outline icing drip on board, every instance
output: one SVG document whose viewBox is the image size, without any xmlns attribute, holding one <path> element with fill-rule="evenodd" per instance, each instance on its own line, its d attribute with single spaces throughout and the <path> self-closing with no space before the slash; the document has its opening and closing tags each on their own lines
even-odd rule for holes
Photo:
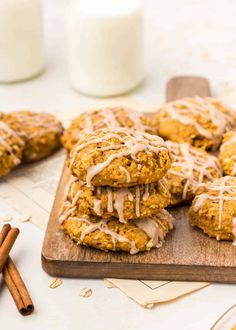
<svg viewBox="0 0 236 330">
<path fill-rule="evenodd" d="M 81 140 L 75 147 L 71 159 L 70 164 L 70 168 L 72 168 L 75 161 L 76 156 L 79 151 L 90 145 L 95 144 L 95 145 L 106 141 L 109 143 L 109 140 L 114 139 L 120 142 L 115 143 L 111 143 L 110 145 L 102 147 L 98 150 L 103 151 L 114 150 L 118 150 L 117 152 L 110 155 L 102 162 L 88 168 L 86 180 L 87 186 L 91 187 L 92 183 L 91 182 L 94 177 L 108 166 L 110 165 L 112 161 L 118 158 L 123 157 L 130 157 L 134 160 L 136 159 L 136 155 L 140 152 L 144 152 L 158 154 L 162 150 L 168 150 L 163 139 L 157 136 L 151 135 L 144 132 L 140 132 L 128 129 L 121 129 L 112 133 L 106 130 L 100 131 L 100 135 L 103 134 L 102 137 L 90 136 L 89 141 Z M 119 151 L 120 148 L 123 151 Z"/>
<path fill-rule="evenodd" d="M 166 178 L 169 179 L 168 173 L 171 175 L 175 175 L 180 177 L 186 179 L 184 187 L 182 196 L 183 200 L 186 200 L 190 185 L 194 192 L 197 188 L 204 180 L 213 181 L 215 178 L 211 173 L 212 168 L 219 176 L 222 176 L 222 173 L 219 162 L 217 158 L 208 154 L 200 149 L 195 148 L 186 143 L 179 144 L 171 141 L 166 141 L 167 147 L 169 148 L 172 158 L 172 162 L 171 167 L 167 174 Z"/>
<path fill-rule="evenodd" d="M 207 200 L 211 200 L 218 205 L 218 229 L 222 229 L 222 220 L 224 208 L 224 203 L 227 201 L 232 201 L 236 202 L 236 179 L 230 176 L 226 176 L 221 178 L 205 184 L 200 185 L 206 189 L 203 193 L 196 196 L 194 201 L 193 208 L 194 211 L 197 212 L 200 210 L 202 204 Z M 235 231 L 235 216 L 232 220 L 232 232 L 235 238 L 236 229 Z"/>
<path fill-rule="evenodd" d="M 220 103 L 215 99 L 209 97 L 203 98 L 197 97 L 192 98 L 186 98 L 172 102 L 168 103 L 163 109 L 172 119 L 180 122 L 185 125 L 191 125 L 195 127 L 199 134 L 206 138 L 214 141 L 214 148 L 218 147 L 221 141 L 222 135 L 228 130 L 235 127 L 235 119 L 232 112 L 224 113 L 217 109 L 217 103 L 220 107 Z M 211 122 L 214 126 L 214 130 L 213 132 L 209 129 L 205 127 L 197 121 L 197 118 L 202 118 L 204 122 Z M 162 118 L 163 121 L 168 120 L 168 118 Z"/>
</svg>

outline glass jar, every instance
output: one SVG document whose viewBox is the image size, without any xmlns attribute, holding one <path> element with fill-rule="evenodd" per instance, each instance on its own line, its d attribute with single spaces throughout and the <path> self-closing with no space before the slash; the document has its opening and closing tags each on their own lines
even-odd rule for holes
<svg viewBox="0 0 236 330">
<path fill-rule="evenodd" d="M 28 79 L 40 73 L 43 69 L 44 64 L 43 53 L 42 10 L 42 4 L 41 0 L 1 0 L 0 3 L 0 82 L 5 83 L 10 83 Z"/>
<path fill-rule="evenodd" d="M 138 0 L 70 0 L 68 5 L 67 20 L 68 58 L 70 80 L 73 87 L 80 92 L 94 96 L 105 97 L 121 94 L 129 91 L 139 84 L 144 79 L 143 38 L 143 11 L 142 2 Z"/>
</svg>

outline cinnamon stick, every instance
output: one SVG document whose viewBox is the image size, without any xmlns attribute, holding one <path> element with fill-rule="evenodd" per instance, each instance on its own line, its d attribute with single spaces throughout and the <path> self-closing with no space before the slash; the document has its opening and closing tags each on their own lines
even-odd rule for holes
<svg viewBox="0 0 236 330">
<path fill-rule="evenodd" d="M 17 237 L 19 233 L 19 229 L 17 228 L 11 228 L 11 225 L 9 231 L 9 227 L 5 227 L 4 225 L 1 235 L 3 241 L 0 247 L 0 272 L 1 272 L 8 257 L 11 249 L 12 248 Z"/>
<path fill-rule="evenodd" d="M 9 224 L 5 224 L 2 228 L 2 231 L 0 233 L 0 246 L 1 246 L 8 232 L 10 231 L 11 227 Z"/>
<path fill-rule="evenodd" d="M 15 240 L 19 233 L 19 228 L 13 228 L 8 224 L 4 225 L 0 234 L 0 272 L 2 268 L 2 271 L 4 280 L 11 294 L 20 313 L 24 316 L 31 314 L 33 312 L 34 308 L 33 304 L 26 287 L 14 263 L 10 257 L 9 253 L 15 241 Z"/>
<path fill-rule="evenodd" d="M 32 313 L 34 309 L 34 306 L 27 289 L 14 263 L 10 257 L 8 257 L 8 258 L 3 269 L 3 277 L 5 282 L 20 313 L 24 316 L 26 316 Z"/>
</svg>

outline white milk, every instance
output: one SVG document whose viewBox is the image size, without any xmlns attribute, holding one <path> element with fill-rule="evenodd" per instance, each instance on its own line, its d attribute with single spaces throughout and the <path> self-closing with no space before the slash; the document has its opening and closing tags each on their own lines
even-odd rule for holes
<svg viewBox="0 0 236 330">
<path fill-rule="evenodd" d="M 23 80 L 32 77 L 42 71 L 44 63 L 43 60 L 43 49 L 42 45 L 43 41 L 42 34 L 42 5 L 41 0 L 0 0 L 0 82 L 4 82 L 8 83 Z"/>
<path fill-rule="evenodd" d="M 144 75 L 143 52 L 143 10 L 141 0 L 70 0 L 67 15 L 67 28 L 68 50 L 69 73 L 72 86 L 83 93 L 96 96 L 110 96 L 120 94 L 129 91 L 140 83 L 143 79 Z"/>
</svg>

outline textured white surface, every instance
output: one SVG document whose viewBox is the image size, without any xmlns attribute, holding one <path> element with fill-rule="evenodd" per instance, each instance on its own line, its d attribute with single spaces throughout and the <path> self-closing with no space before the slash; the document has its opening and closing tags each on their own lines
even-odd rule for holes
<svg viewBox="0 0 236 330">
<path fill-rule="evenodd" d="M 43 233 L 31 224 L 17 222 L 17 215 L 4 201 L 0 199 L 0 215 L 11 214 L 15 216 L 12 222 L 22 229 L 12 254 L 29 288 L 36 307 L 35 313 L 31 316 L 24 318 L 18 314 L 6 288 L 0 282 L 0 309 L 1 329 L 18 330 L 78 329 L 82 328 L 90 330 L 153 329 L 208 330 L 222 312 L 235 303 L 236 285 L 214 285 L 170 303 L 157 306 L 151 310 L 144 310 L 116 289 L 107 289 L 101 280 L 63 280 L 63 285 L 55 289 L 49 289 L 50 277 L 41 270 L 40 257 Z M 213 94 L 222 97 L 227 101 L 236 104 L 235 88 L 236 82 L 236 22 L 235 18 L 236 4 L 234 0 L 169 0 L 164 1 L 148 0 L 146 4 L 146 57 L 147 71 L 145 84 L 132 94 L 134 98 L 154 108 L 163 101 L 165 85 L 168 78 L 176 74 L 201 74 L 211 79 Z M 65 56 L 64 23 L 65 0 L 45 0 L 45 19 L 47 70 L 42 76 L 35 80 L 16 85 L 0 86 L 0 98 L 1 110 L 12 110 L 21 107 L 29 107 L 34 109 L 61 113 L 66 110 L 79 110 L 93 104 L 95 100 L 80 95 L 71 89 L 68 83 Z M 85 287 L 92 288 L 93 295 L 86 299 L 79 296 L 79 291 Z"/>
</svg>

